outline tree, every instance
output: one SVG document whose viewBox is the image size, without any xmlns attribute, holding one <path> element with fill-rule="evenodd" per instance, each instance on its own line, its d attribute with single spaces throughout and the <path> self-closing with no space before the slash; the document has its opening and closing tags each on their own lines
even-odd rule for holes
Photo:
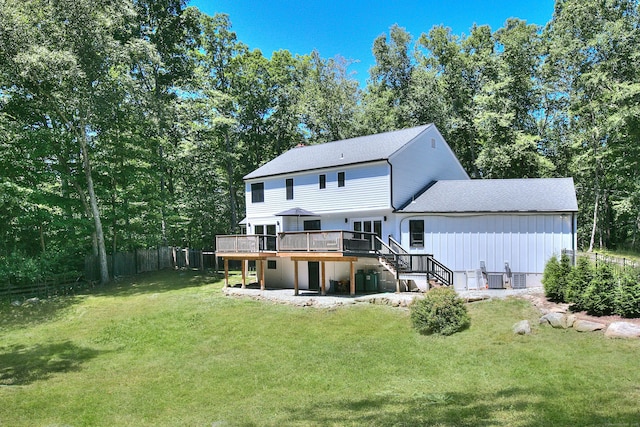
<svg viewBox="0 0 640 427">
<path fill-rule="evenodd" d="M 356 136 L 356 127 L 355 118 L 358 112 L 359 94 L 358 83 L 353 79 L 349 78 L 348 71 L 349 61 L 341 57 L 323 59 L 317 51 L 313 51 L 310 55 L 304 58 L 300 64 L 303 70 L 304 76 L 301 87 L 301 96 L 298 102 L 298 110 L 300 114 L 300 121 L 309 134 L 307 138 L 311 143 L 334 141 Z"/>
<path fill-rule="evenodd" d="M 367 133 L 373 133 L 399 129 L 407 126 L 408 122 L 401 112 L 401 107 L 407 102 L 412 73 L 414 66 L 410 53 L 411 35 L 402 27 L 395 24 L 390 29 L 389 36 L 383 34 L 377 37 L 374 41 L 372 50 L 376 61 L 375 65 L 370 69 L 370 77 L 364 97 L 365 114 L 364 119 Z"/>
<path fill-rule="evenodd" d="M 485 57 L 483 67 L 485 80 L 476 98 L 477 111 L 475 115 L 475 121 L 479 134 L 481 149 L 476 163 L 484 178 L 519 178 L 549 176 L 552 170 L 552 165 L 543 155 L 540 149 L 540 138 L 535 117 L 541 106 L 539 88 L 537 82 L 541 45 L 538 35 L 538 27 L 517 19 L 508 19 L 504 27 L 494 33 L 495 45 L 493 52 Z M 486 33 L 483 40 L 475 45 L 485 46 L 488 52 L 491 42 Z"/>
<path fill-rule="evenodd" d="M 637 199 L 637 182 L 632 178 L 637 170 L 638 148 L 634 141 L 638 136 L 638 70 L 639 20 L 637 0 L 587 1 L 565 0 L 557 2 L 553 17 L 545 29 L 549 47 L 545 60 L 546 73 L 556 82 L 549 97 L 562 101 L 555 103 L 563 112 L 556 115 L 562 124 L 555 128 L 562 130 L 561 136 L 566 138 L 571 147 L 573 161 L 570 166 L 570 173 L 575 177 L 579 187 L 580 224 L 591 224 L 580 228 L 579 235 L 591 251 L 597 244 L 602 247 L 614 245 L 627 239 L 630 230 L 637 230 L 638 209 L 629 209 L 628 201 Z M 628 220 L 621 233 L 613 226 L 616 216 Z"/>
</svg>

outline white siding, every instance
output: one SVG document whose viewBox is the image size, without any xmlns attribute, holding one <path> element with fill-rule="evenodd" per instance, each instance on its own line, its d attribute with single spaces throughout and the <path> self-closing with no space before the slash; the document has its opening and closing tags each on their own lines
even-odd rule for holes
<svg viewBox="0 0 640 427">
<path fill-rule="evenodd" d="M 271 288 L 294 289 L 294 262 L 289 258 L 274 257 L 268 260 L 276 260 L 276 269 L 268 269 L 265 261 L 265 284 L 267 288 Z M 330 287 L 330 280 L 343 281 L 350 280 L 350 262 L 325 262 L 325 273 L 326 287 Z M 355 273 L 361 269 L 367 272 L 373 270 L 381 274 L 383 270 L 377 262 L 375 258 L 362 258 L 353 264 Z M 300 290 L 309 290 L 309 280 L 308 263 L 305 261 L 298 261 L 298 284 Z"/>
<path fill-rule="evenodd" d="M 392 166 L 393 206 L 397 208 L 407 201 L 426 185 L 434 180 L 459 179 L 470 179 L 460 164 L 455 155 L 435 127 L 431 127 L 422 134 L 415 140 L 409 143 L 390 158 Z"/>
<path fill-rule="evenodd" d="M 563 249 L 573 249 L 572 219 L 570 215 L 550 214 L 512 215 L 496 214 L 494 215 L 460 216 L 412 216 L 411 219 L 425 219 L 425 245 L 423 249 L 411 248 L 410 252 L 431 253 L 441 262 L 454 271 L 466 271 L 480 268 L 480 262 L 484 261 L 488 272 L 503 272 L 506 261 L 513 272 L 534 273 L 542 273 L 546 262 L 553 255 L 559 255 Z M 402 223 L 402 243 L 405 248 L 409 247 L 408 224 L 408 216 Z"/>
<path fill-rule="evenodd" d="M 299 207 L 319 214 L 355 211 L 363 211 L 390 208 L 390 172 L 388 163 L 384 162 L 323 170 L 247 181 L 245 186 L 247 213 L 248 220 L 252 218 L 265 217 L 290 208 Z M 251 183 L 264 182 L 264 202 L 258 203 L 251 203 Z M 294 178 L 294 196 L 292 200 L 287 200 L 285 182 L 287 178 Z M 345 172 L 345 187 L 338 187 L 337 176 L 339 172 Z M 326 174 L 326 189 L 319 189 L 319 174 Z"/>
</svg>

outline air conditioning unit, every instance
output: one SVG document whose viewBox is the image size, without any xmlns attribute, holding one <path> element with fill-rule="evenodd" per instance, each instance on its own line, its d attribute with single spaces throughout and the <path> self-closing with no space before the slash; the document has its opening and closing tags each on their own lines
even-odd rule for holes
<svg viewBox="0 0 640 427">
<path fill-rule="evenodd" d="M 512 278 L 512 288 L 515 289 L 526 289 L 526 274 L 524 273 L 513 273 Z"/>
<path fill-rule="evenodd" d="M 503 289 L 504 287 L 504 278 L 502 273 L 498 274 L 487 273 L 488 288 L 491 289 Z"/>
</svg>

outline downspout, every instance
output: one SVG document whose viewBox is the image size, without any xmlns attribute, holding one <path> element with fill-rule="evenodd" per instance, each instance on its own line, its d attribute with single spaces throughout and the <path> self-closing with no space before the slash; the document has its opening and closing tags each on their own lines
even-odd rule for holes
<svg viewBox="0 0 640 427">
<path fill-rule="evenodd" d="M 571 237 L 572 243 L 573 263 L 574 267 L 576 264 L 577 257 L 576 250 L 576 238 L 577 240 L 575 228 L 576 230 L 576 225 L 575 212 L 572 212 L 571 219 Z"/>
<path fill-rule="evenodd" d="M 396 208 L 393 203 L 393 167 L 391 163 L 387 157 L 386 161 L 389 165 L 390 175 L 389 173 L 390 179 L 390 205 L 395 213 L 396 209 Z"/>
</svg>

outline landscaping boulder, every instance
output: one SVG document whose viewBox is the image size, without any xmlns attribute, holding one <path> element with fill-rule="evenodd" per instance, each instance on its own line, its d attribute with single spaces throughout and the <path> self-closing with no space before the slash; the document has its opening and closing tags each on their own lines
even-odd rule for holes
<svg viewBox="0 0 640 427">
<path fill-rule="evenodd" d="M 632 323 L 626 322 L 612 322 L 609 326 L 605 332 L 605 336 L 612 338 L 640 338 L 640 326 Z"/>
<path fill-rule="evenodd" d="M 606 326 L 605 324 L 586 320 L 576 320 L 573 324 L 574 329 L 579 332 L 591 332 L 604 329 Z"/>
<path fill-rule="evenodd" d="M 522 335 L 527 335 L 531 333 L 531 328 L 530 324 L 528 320 L 522 320 L 514 325 L 513 327 L 513 331 L 515 334 Z"/>
<path fill-rule="evenodd" d="M 560 328 L 567 329 L 567 319 L 563 313 L 551 312 L 546 314 L 540 318 L 540 323 L 542 324 L 546 323 L 550 324 L 553 328 Z"/>
</svg>

